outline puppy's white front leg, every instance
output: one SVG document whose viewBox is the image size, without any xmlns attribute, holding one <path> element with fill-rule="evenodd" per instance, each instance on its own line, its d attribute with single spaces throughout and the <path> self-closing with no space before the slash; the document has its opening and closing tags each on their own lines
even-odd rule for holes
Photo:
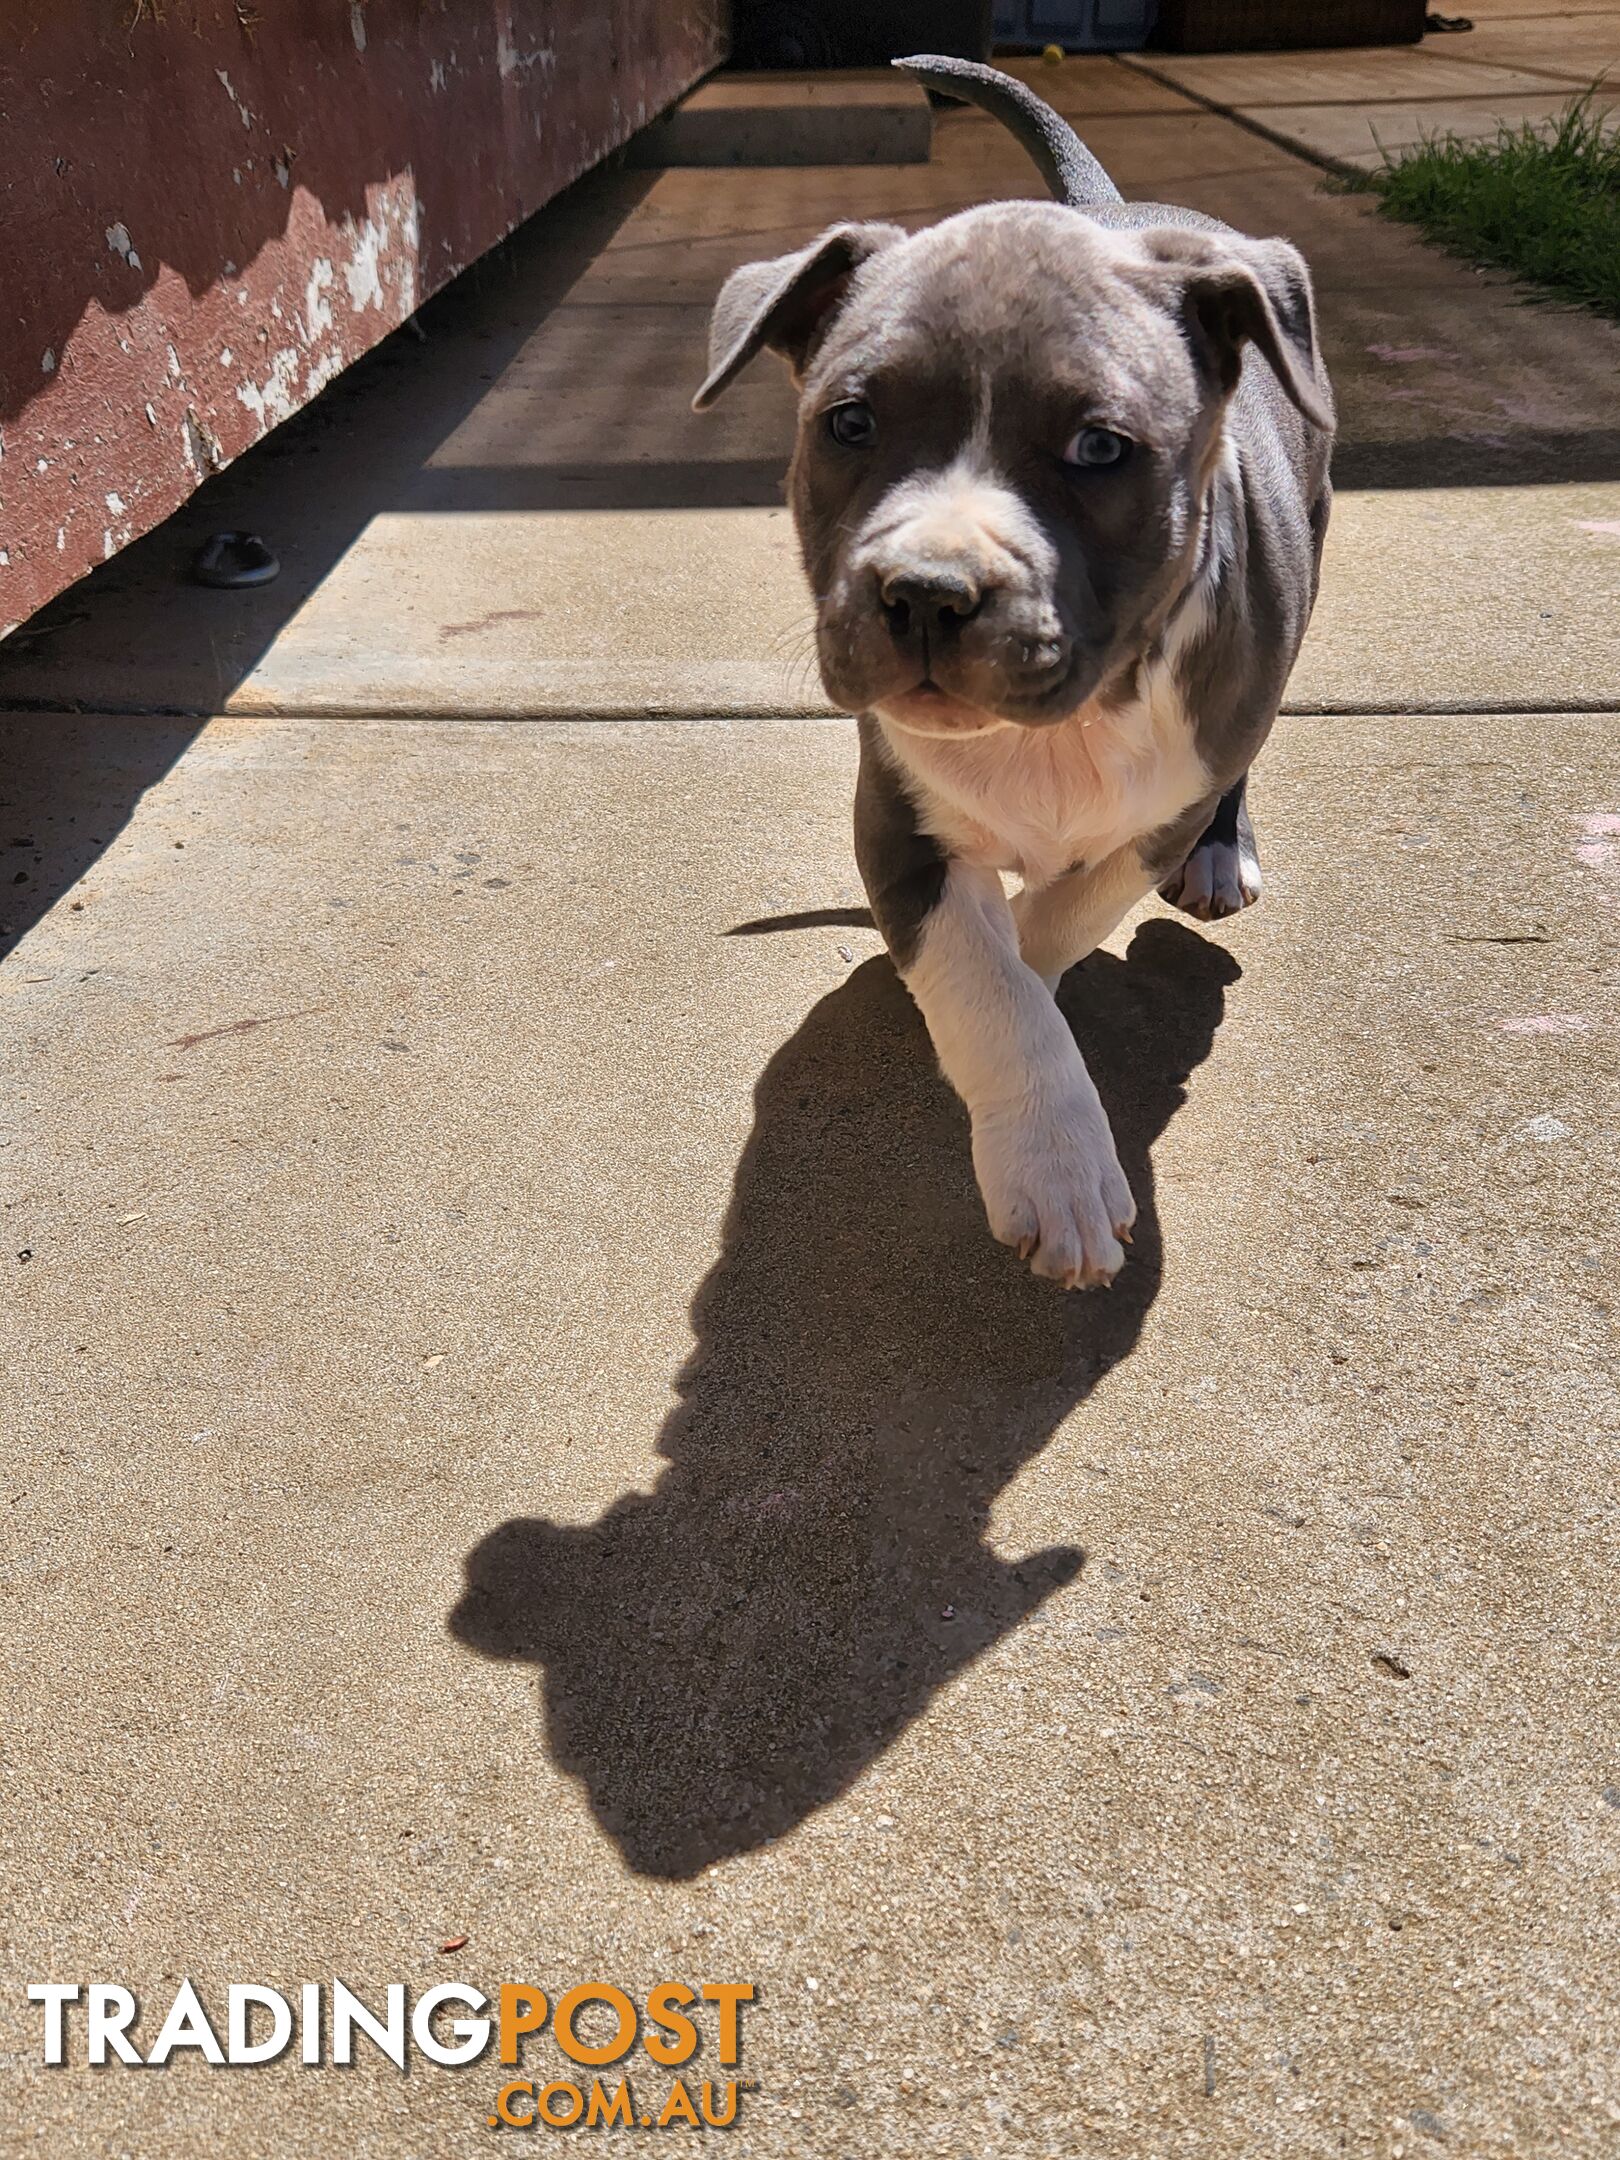
<svg viewBox="0 0 1620 2160">
<path fill-rule="evenodd" d="M 1023 890 L 1012 904 L 1022 954 L 1027 964 L 1054 992 L 1065 971 L 1089 955 L 1153 886 L 1156 874 L 1145 865 L 1135 845 L 1124 846 L 1093 867 L 1071 871 L 1047 886 Z"/>
<path fill-rule="evenodd" d="M 1072 1036 L 1044 983 L 1021 958 L 1014 918 L 996 873 L 951 862 L 903 975 L 922 1012 L 944 1071 L 972 1116 L 974 1166 L 993 1234 L 1028 1257 L 1035 1272 L 1074 1287 L 1110 1281 L 1124 1260 L 1121 1244 L 1136 1214 L 1101 1103 Z"/>
</svg>

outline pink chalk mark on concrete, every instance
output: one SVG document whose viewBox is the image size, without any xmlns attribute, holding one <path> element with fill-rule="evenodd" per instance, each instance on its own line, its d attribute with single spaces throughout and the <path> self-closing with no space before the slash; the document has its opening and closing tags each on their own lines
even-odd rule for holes
<svg viewBox="0 0 1620 2160">
<path fill-rule="evenodd" d="M 1604 537 L 1620 538 L 1620 520 L 1574 520 L 1576 529 Z"/>
<path fill-rule="evenodd" d="M 1498 1022 L 1499 1031 L 1509 1035 L 1520 1036 L 1561 1035 L 1565 1036 L 1583 1034 L 1590 1031 L 1592 1023 L 1586 1016 L 1574 1014 L 1545 1014 L 1503 1019 Z"/>
<path fill-rule="evenodd" d="M 1522 397 L 1506 397 L 1498 395 L 1492 401 L 1504 419 L 1516 425 L 1553 430 L 1567 425 L 1567 414 L 1561 409 L 1535 400 Z"/>
<path fill-rule="evenodd" d="M 1574 849 L 1576 859 L 1608 884 L 1620 886 L 1620 812 L 1591 812 L 1578 817 L 1574 821 L 1581 836 Z"/>
<path fill-rule="evenodd" d="M 1370 355 L 1390 365 L 1408 365 L 1429 362 L 1454 362 L 1458 356 L 1449 350 L 1427 346 L 1397 346 L 1385 343 L 1371 343 L 1365 349 Z"/>
</svg>

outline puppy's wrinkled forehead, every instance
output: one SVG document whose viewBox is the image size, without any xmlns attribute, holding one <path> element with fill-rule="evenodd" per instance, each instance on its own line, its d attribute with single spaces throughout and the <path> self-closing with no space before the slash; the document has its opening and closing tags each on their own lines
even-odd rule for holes
<svg viewBox="0 0 1620 2160">
<path fill-rule="evenodd" d="M 1134 234 L 1109 232 L 1057 205 L 1018 203 L 983 206 L 917 234 L 868 261 L 805 372 L 806 404 L 888 388 L 904 401 L 900 417 L 956 418 L 965 429 L 989 423 L 1036 430 L 1078 412 L 1134 433 L 1165 435 L 1186 429 L 1200 405 L 1193 359 L 1153 292 L 1149 265 Z"/>
</svg>

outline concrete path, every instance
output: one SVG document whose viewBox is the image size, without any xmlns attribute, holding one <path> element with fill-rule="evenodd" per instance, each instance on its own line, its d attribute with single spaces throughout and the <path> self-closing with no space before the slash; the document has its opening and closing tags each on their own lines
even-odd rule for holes
<svg viewBox="0 0 1620 2160">
<path fill-rule="evenodd" d="M 1388 2153 L 1441 2136 L 1469 2155 L 1599 2154 L 1619 2126 L 1612 1942 L 1620 1805 L 1613 1639 L 1616 923 L 1612 720 L 1288 721 L 1258 790 L 1271 891 L 1253 918 L 1212 939 L 1155 910 L 1073 980 L 1067 1001 L 1115 1120 L 1144 1216 L 1126 1275 L 1107 1298 L 1050 1293 L 983 1235 L 959 1116 L 857 904 L 845 833 L 853 746 L 839 722 L 499 726 L 222 720 L 204 731 L 5 971 L 9 1611 L 8 1956 L 35 1978 L 118 1977 L 163 2004 L 166 1977 L 383 1982 L 706 1978 L 757 1983 L 741 2151 L 773 2155 Z M 496 2072 L 46 2073 L 24 2059 L 6 2149 L 83 2153 L 459 2154 L 479 2149 Z M 53 801 L 110 824 L 162 726 L 39 716 L 8 729 L 8 791 L 54 848 Z"/>
<path fill-rule="evenodd" d="M 0 698 L 126 710 L 624 717 L 661 711 L 754 714 L 826 710 L 807 649 L 805 597 L 779 486 L 791 439 L 792 395 L 775 365 L 756 366 L 710 415 L 686 409 L 704 369 L 708 307 L 732 266 L 793 247 L 851 213 L 922 223 L 982 198 L 1030 193 L 1033 169 L 994 122 L 958 111 L 939 121 L 932 165 L 600 175 L 533 222 L 508 250 L 424 311 L 426 344 L 402 337 L 204 492 L 178 517 L 0 649 Z M 1298 709 L 1546 707 L 1620 695 L 1620 539 L 1619 327 L 1561 308 L 1526 309 L 1512 284 L 1441 256 L 1359 200 L 1325 191 L 1319 169 L 1113 60 L 1027 70 L 1073 119 L 1128 193 L 1188 202 L 1250 231 L 1287 233 L 1311 258 L 1342 416 L 1332 554 L 1322 610 L 1289 694 Z M 209 531 L 258 530 L 282 553 L 283 577 L 261 593 L 220 595 L 185 583 L 187 559 Z"/>
<path fill-rule="evenodd" d="M 44 2068 L 23 1982 L 121 1980 L 159 2018 L 185 1975 L 218 2011 L 228 1982 L 389 1984 L 752 1983 L 734 2152 L 780 2160 L 1603 2155 L 1620 2135 L 1614 1911 L 1620 1884 L 1620 1704 L 1614 1653 L 1620 792 L 1611 334 L 1428 255 L 1268 144 L 1109 65 L 1064 72 L 1094 142 L 1131 178 L 1309 238 L 1350 425 L 1320 636 L 1256 780 L 1266 902 L 1211 936 L 1149 904 L 1066 988 L 1143 1211 L 1129 1267 L 1111 1294 L 1067 1298 L 1034 1282 L 983 1233 L 960 1118 L 862 911 L 847 841 L 853 734 L 803 695 L 763 718 L 762 631 L 793 619 L 786 533 L 768 507 L 784 401 L 763 374 L 700 444 L 679 404 L 707 289 L 750 238 L 734 180 L 606 176 L 556 213 L 556 239 L 232 475 L 215 503 L 267 507 L 301 610 L 205 619 L 152 545 L 4 659 L 6 693 L 108 704 L 122 635 L 128 700 L 181 705 L 208 689 L 303 710 L 199 719 L 50 710 L 0 720 L 0 1174 L 6 1575 L 0 2152 L 450 2160 L 486 2149 L 500 2066 L 211 2069 Z M 952 115 L 935 168 L 894 169 L 861 207 L 930 214 L 944 185 L 1020 184 L 983 123 Z M 746 178 L 759 241 L 782 247 L 846 187 L 819 173 Z M 637 2056 L 631 2084 L 655 2108 L 672 2075 Z"/>
<path fill-rule="evenodd" d="M 1620 114 L 1620 8 L 1611 0 L 1484 0 L 1466 9 L 1473 28 L 1465 33 L 1430 35 L 1412 46 L 1269 54 L 1151 55 L 1121 63 L 1179 89 L 1262 134 L 1334 168 L 1371 170 L 1392 154 L 1432 137 L 1491 138 L 1502 124 L 1542 127 L 1556 120 L 1574 98 L 1592 92 L 1595 111 Z"/>
</svg>

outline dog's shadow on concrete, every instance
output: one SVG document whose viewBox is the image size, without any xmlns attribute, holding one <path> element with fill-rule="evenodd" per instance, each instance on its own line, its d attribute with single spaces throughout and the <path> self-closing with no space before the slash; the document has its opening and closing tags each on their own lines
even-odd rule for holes
<svg viewBox="0 0 1620 2160">
<path fill-rule="evenodd" d="M 1162 1278 L 1150 1148 L 1184 1098 L 1183 1081 L 1209 1051 L 1237 964 L 1189 929 L 1157 919 L 1138 929 L 1125 960 L 1098 953 L 1068 978 L 1063 999 L 1109 1112 L 1140 1211 L 1128 1265 L 1110 1293 L 1068 1294 L 1035 1279 L 988 1235 L 970 1175 L 965 1117 L 936 1071 L 921 1023 L 886 959 L 870 960 L 818 1004 L 763 1072 L 718 1259 L 693 1301 L 695 1344 L 659 1445 L 669 1464 L 651 1493 L 626 1496 L 585 1529 L 515 1518 L 472 1551 L 452 1633 L 480 1653 L 542 1667 L 548 1745 L 638 1873 L 678 1880 L 781 1835 L 845 1789 L 957 1673 L 1081 1570 L 1081 1542 L 1004 1560 L 985 1541 L 993 1500 L 1135 1342 Z"/>
</svg>

